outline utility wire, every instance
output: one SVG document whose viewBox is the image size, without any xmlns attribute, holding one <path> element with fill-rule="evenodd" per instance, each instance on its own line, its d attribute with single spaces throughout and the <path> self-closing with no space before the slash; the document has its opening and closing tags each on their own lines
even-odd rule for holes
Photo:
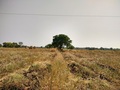
<svg viewBox="0 0 120 90">
<path fill-rule="evenodd" d="M 25 15 L 38 16 L 60 16 L 73 17 L 120 17 L 120 16 L 116 16 L 118 15 L 115 16 L 105 15 L 70 15 L 60 14 L 62 15 L 58 14 L 60 15 L 56 14 L 31 14 L 27 13 L 29 14 L 25 13 L 0 13 L 0 14 L 7 15 Z"/>
</svg>

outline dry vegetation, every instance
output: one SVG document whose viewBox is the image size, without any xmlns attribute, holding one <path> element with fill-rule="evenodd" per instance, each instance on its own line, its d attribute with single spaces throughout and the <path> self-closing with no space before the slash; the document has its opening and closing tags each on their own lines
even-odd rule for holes
<svg viewBox="0 0 120 90">
<path fill-rule="evenodd" d="M 118 50 L 64 50 L 64 52 L 59 52 L 58 50 L 54 49 L 26 49 L 20 48 L 16 49 L 4 48 L 0 48 L 0 90 L 120 90 L 120 51 Z"/>
</svg>

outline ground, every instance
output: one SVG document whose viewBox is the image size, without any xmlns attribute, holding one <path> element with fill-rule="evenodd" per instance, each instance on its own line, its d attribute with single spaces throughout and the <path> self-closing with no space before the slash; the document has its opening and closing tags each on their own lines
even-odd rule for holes
<svg viewBox="0 0 120 90">
<path fill-rule="evenodd" d="M 0 48 L 0 90 L 120 90 L 120 50 L 64 50 L 61 52 L 56 49 L 46 49 L 38 48 L 34 49 L 14 48 Z"/>
</svg>

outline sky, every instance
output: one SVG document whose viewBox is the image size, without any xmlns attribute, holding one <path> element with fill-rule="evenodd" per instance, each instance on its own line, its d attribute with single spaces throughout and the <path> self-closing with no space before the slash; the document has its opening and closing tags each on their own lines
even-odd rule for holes
<svg viewBox="0 0 120 90">
<path fill-rule="evenodd" d="M 23 42 L 24 45 L 33 46 L 44 46 L 48 44 L 48 43 L 52 43 L 53 36 L 60 34 L 65 34 L 70 37 L 71 41 L 72 39 L 72 44 L 76 47 L 107 47 L 120 48 L 120 0 L 0 0 L 0 43 L 7 42 Z"/>
</svg>

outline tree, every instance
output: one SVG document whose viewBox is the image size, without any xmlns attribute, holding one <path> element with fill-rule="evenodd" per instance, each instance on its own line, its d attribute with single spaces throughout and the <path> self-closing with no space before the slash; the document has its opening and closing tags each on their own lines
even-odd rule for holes
<svg viewBox="0 0 120 90">
<path fill-rule="evenodd" d="M 19 42 L 20 47 L 22 47 L 23 43 L 24 42 Z"/>
<path fill-rule="evenodd" d="M 15 42 L 4 42 L 3 45 L 3 47 L 7 47 L 11 48 L 16 47 L 16 48 L 21 47 Z"/>
<path fill-rule="evenodd" d="M 53 48 L 53 45 L 52 44 L 48 44 L 44 47 L 47 48 Z"/>
<path fill-rule="evenodd" d="M 62 34 L 57 35 L 53 36 L 53 42 L 52 43 L 53 47 L 58 47 L 56 48 L 61 49 L 65 47 L 69 47 L 71 45 L 72 41 L 73 40 L 69 40 L 71 39 L 66 35 Z"/>
<path fill-rule="evenodd" d="M 75 47 L 74 46 L 70 44 L 67 48 L 68 49 L 74 49 Z"/>
<path fill-rule="evenodd" d="M 2 44 L 0 44 L 0 47 L 2 47 Z"/>
<path fill-rule="evenodd" d="M 17 48 L 21 46 L 17 44 L 19 43 L 13 42 L 12 45 L 12 47 L 16 47 Z"/>
<path fill-rule="evenodd" d="M 13 47 L 12 43 L 10 42 L 4 42 L 3 45 L 3 47 Z"/>
</svg>

